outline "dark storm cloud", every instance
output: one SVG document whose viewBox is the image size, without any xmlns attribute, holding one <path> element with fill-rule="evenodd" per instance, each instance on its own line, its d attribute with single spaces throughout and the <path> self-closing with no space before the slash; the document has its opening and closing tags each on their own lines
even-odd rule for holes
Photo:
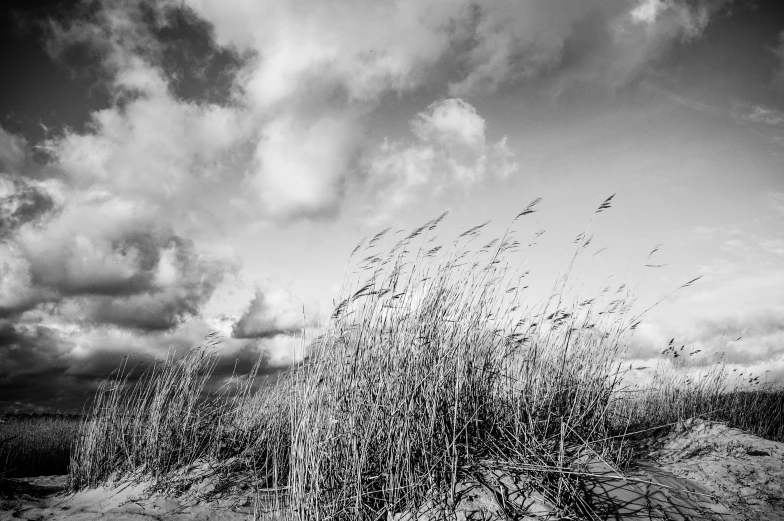
<svg viewBox="0 0 784 521">
<path fill-rule="evenodd" d="M 161 249 L 167 246 L 170 239 L 176 248 L 178 238 L 158 233 L 153 229 L 143 229 L 144 223 L 138 223 L 139 228 L 118 231 L 115 236 L 100 236 L 83 246 L 66 241 L 44 251 L 53 255 L 36 255 L 42 250 L 31 248 L 27 250 L 34 284 L 46 287 L 66 296 L 91 295 L 124 296 L 142 293 L 155 288 L 155 270 L 161 259 Z M 111 270 L 112 262 L 103 262 L 100 254 L 110 258 L 115 257 L 115 264 L 122 260 L 127 262 L 128 270 Z M 89 263 L 87 247 L 93 247 L 96 251 L 95 264 Z"/>
<path fill-rule="evenodd" d="M 105 329 L 90 337 L 83 336 L 75 342 L 72 336 L 55 328 L 33 323 L 0 321 L 0 411 L 9 408 L 25 408 L 35 406 L 50 410 L 59 409 L 78 410 L 91 399 L 99 384 L 122 365 L 125 372 L 131 372 L 129 380 L 135 382 L 152 363 L 161 363 L 159 352 L 171 348 L 180 356 L 195 343 L 193 339 L 181 336 L 142 336 L 135 344 L 116 331 Z"/>
<path fill-rule="evenodd" d="M 0 11 L 0 68 L 4 73 L 5 81 L 0 82 L 0 124 L 10 131 L 21 134 L 35 143 L 60 132 L 64 126 L 81 130 L 89 118 L 89 111 L 105 107 L 107 102 L 105 90 L 97 88 L 95 68 L 89 65 L 94 59 L 87 53 L 69 52 L 69 68 L 52 61 L 44 48 L 48 37 L 50 20 L 67 20 L 84 9 L 89 8 L 89 4 L 80 0 L 5 0 Z"/>
<path fill-rule="evenodd" d="M 181 99 L 213 103 L 226 103 L 230 98 L 235 76 L 244 62 L 243 58 L 231 49 L 216 45 L 211 25 L 205 20 L 197 16 L 191 9 L 184 7 L 175 7 L 165 12 L 163 23 L 153 24 L 152 29 L 154 36 L 161 46 L 157 61 L 163 70 L 167 71 L 174 94 Z"/>
<path fill-rule="evenodd" d="M 269 357 L 265 350 L 259 348 L 258 342 L 248 341 L 243 346 L 236 350 L 230 355 L 221 356 L 216 365 L 213 375 L 219 379 L 224 379 L 233 375 L 240 375 L 249 373 L 255 364 L 259 362 L 259 375 L 274 374 L 281 369 L 270 362 Z"/>
<path fill-rule="evenodd" d="M 183 350 L 197 343 L 200 335 L 178 332 L 178 326 L 187 319 L 200 317 L 203 306 L 227 274 L 236 270 L 236 265 L 200 252 L 193 241 L 161 219 L 155 204 L 99 189 L 78 190 L 67 184 L 67 178 L 51 179 L 56 167 L 38 163 L 25 139 L 3 131 L 0 141 L 0 294 L 0 408 L 32 404 L 50 409 L 81 407 L 103 379 L 120 363 L 123 354 L 132 353 L 128 363 L 153 362 L 173 346 Z"/>
<path fill-rule="evenodd" d="M 197 253 L 191 241 L 186 240 L 169 231 L 162 230 L 145 223 L 140 223 L 136 227 L 109 237 L 103 236 L 84 238 L 82 242 L 53 241 L 52 248 L 45 244 L 43 251 L 36 245 L 28 248 L 27 254 L 33 286 L 45 289 L 61 303 L 59 309 L 60 315 L 79 322 L 105 324 L 150 331 L 168 330 L 176 326 L 186 317 L 198 315 L 202 304 L 208 299 L 231 267 L 220 262 L 210 261 Z"/>
<path fill-rule="evenodd" d="M 174 257 L 175 261 L 172 266 L 176 270 L 178 279 L 174 285 L 169 285 L 156 281 L 147 274 L 148 285 L 133 294 L 114 296 L 101 295 L 95 298 L 85 299 L 81 308 L 94 322 L 117 325 L 121 327 L 141 329 L 146 331 L 167 330 L 174 328 L 186 317 L 198 316 L 202 305 L 208 300 L 227 272 L 231 267 L 218 263 L 211 263 L 199 257 L 189 243 L 179 243 Z M 157 264 L 150 269 L 157 270 L 161 261 L 160 257 Z"/>
<path fill-rule="evenodd" d="M 15 324 L 5 320 L 0 320 L 0 345 L 3 349 L 0 353 L 0 376 L 7 377 L 10 373 L 21 374 L 33 367 L 57 364 L 58 355 L 56 349 L 56 345 L 60 340 L 52 329 L 35 324 Z"/>
<path fill-rule="evenodd" d="M 201 306 L 208 300 L 227 272 L 235 270 L 236 266 L 201 255 L 190 239 L 184 237 L 165 224 L 157 223 L 149 205 L 100 191 L 83 193 L 75 192 L 58 180 L 40 181 L 26 175 L 38 167 L 30 158 L 29 147 L 24 139 L 3 131 L 0 137 L 0 159 L 4 168 L 0 175 L 0 276 L 0 316 L 11 317 L 31 310 L 41 303 L 57 304 L 48 311 L 81 324 L 113 324 L 120 327 L 156 331 L 172 329 L 187 317 L 199 315 Z"/>
<path fill-rule="evenodd" d="M 230 99 L 235 74 L 239 71 L 244 59 L 232 49 L 216 45 L 211 25 L 183 4 L 137 0 L 120 2 L 92 2 L 92 8 L 76 9 L 70 17 L 47 18 L 46 25 L 48 36 L 47 51 L 51 57 L 77 74 L 87 66 L 110 82 L 115 74 L 120 73 L 128 63 L 118 58 L 118 51 L 139 57 L 165 74 L 169 87 L 178 99 L 211 103 L 224 103 Z M 85 62 L 85 55 L 93 58 Z M 114 90 L 113 94 L 116 98 L 119 93 Z"/>
<path fill-rule="evenodd" d="M 112 327 L 95 326 L 77 336 L 57 328 L 31 322 L 0 320 L 0 411 L 10 408 L 33 408 L 78 410 L 91 399 L 99 384 L 121 367 L 132 383 L 154 364 L 162 364 L 168 353 L 174 361 L 202 342 L 210 327 L 196 320 L 190 331 L 153 332 L 148 334 L 135 332 L 131 333 Z M 281 369 L 257 341 L 225 339 L 211 350 L 218 358 L 208 389 L 211 393 L 219 391 L 229 377 L 247 374 L 258 361 L 260 375 L 270 375 Z"/>
<path fill-rule="evenodd" d="M 94 385 L 108 377 L 122 366 L 123 371 L 130 372 L 129 380 L 134 381 L 138 379 L 145 368 L 156 362 L 156 357 L 147 353 L 121 353 L 116 350 L 99 347 L 93 350 L 86 356 L 81 357 L 77 360 L 72 360 L 70 365 L 63 371 L 63 375 L 77 382 L 81 382 L 85 385 Z"/>
<path fill-rule="evenodd" d="M 49 404 L 55 407 L 66 405 L 57 398 L 76 389 L 79 386 L 64 375 L 69 366 L 69 362 L 63 355 L 64 339 L 53 329 L 35 324 L 17 324 L 4 320 L 0 320 L 0 408 L 4 408 L 16 402 L 27 402 L 39 404 Z"/>
</svg>

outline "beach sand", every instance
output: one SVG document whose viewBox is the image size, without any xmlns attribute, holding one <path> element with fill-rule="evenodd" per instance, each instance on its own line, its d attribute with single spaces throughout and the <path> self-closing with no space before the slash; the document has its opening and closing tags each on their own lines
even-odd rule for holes
<svg viewBox="0 0 784 521">
<path fill-rule="evenodd" d="M 784 444 L 765 440 L 718 423 L 688 420 L 665 436 L 646 441 L 647 450 L 632 469 L 621 475 L 598 458 L 585 457 L 582 463 L 581 495 L 601 520 L 705 520 L 784 521 Z M 65 493 L 65 475 L 14 480 L 6 485 L 0 504 L 0 521 L 24 519 L 83 521 L 99 519 L 130 520 L 216 520 L 281 519 L 269 503 L 250 493 L 204 501 L 208 494 L 188 492 L 176 497 L 159 493 L 151 494 L 149 483 L 127 483 L 82 491 L 75 494 Z M 533 489 L 513 466 L 489 462 L 479 471 L 471 473 L 457 485 L 454 512 L 431 501 L 416 512 L 388 512 L 385 519 L 394 521 L 450 519 L 460 520 L 557 519 L 547 498 Z M 202 492 L 209 479 L 204 478 L 197 489 Z"/>
</svg>

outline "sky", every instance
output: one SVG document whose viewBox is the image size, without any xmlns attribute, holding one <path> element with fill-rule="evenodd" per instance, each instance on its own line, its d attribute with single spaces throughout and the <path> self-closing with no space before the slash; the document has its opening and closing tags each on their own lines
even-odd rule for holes
<svg viewBox="0 0 784 521">
<path fill-rule="evenodd" d="M 702 364 L 721 358 L 731 367 L 774 383 L 784 381 L 784 13 L 778 2 L 727 0 L 494 0 L 286 0 L 83 0 L 12 1 L 0 13 L 0 378 L 0 408 L 80 408 L 124 355 L 145 363 L 194 346 L 211 330 L 222 334 L 220 375 L 263 356 L 263 371 L 272 374 L 301 357 L 302 331 L 315 338 L 334 304 L 353 246 L 384 228 L 411 229 L 449 210 L 438 233 L 447 241 L 469 227 L 490 220 L 488 234 L 498 233 L 535 197 L 544 199 L 524 227 L 525 233 L 547 230 L 531 253 L 532 299 L 543 298 L 599 204 L 614 193 L 613 206 L 590 223 L 597 255 L 581 274 L 581 289 L 591 295 L 607 280 L 634 282 L 640 307 L 660 301 L 636 330 L 628 357 L 654 364 L 671 339 L 701 353 Z M 682 291 L 673 291 L 696 276 L 702 279 Z"/>
</svg>

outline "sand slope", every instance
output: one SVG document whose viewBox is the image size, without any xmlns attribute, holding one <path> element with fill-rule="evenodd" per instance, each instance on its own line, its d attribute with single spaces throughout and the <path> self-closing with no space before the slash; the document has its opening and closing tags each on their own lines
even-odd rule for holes
<svg viewBox="0 0 784 521">
<path fill-rule="evenodd" d="M 101 519 L 108 519 L 120 521 L 150 521 L 201 520 L 234 521 L 251 519 L 269 517 L 260 515 L 251 497 L 237 497 L 209 502 L 199 502 L 189 495 L 177 498 L 145 493 L 149 487 L 148 483 L 126 484 L 111 488 L 101 487 L 72 494 L 64 493 L 66 475 L 16 480 L 19 485 L 14 496 L 0 501 L 0 521 L 15 520 L 53 520 L 86 521 Z"/>
<path fill-rule="evenodd" d="M 601 520 L 666 520 L 687 521 L 710 520 L 784 521 L 784 444 L 764 440 L 721 424 L 689 420 L 661 439 L 651 440 L 649 452 L 634 469 L 622 476 L 597 458 L 586 458 L 580 471 L 585 474 L 579 481 L 584 500 Z M 134 520 L 216 520 L 277 519 L 271 508 L 250 495 L 238 495 L 210 502 L 200 501 L 191 493 L 177 498 L 147 493 L 148 483 L 126 484 L 112 488 L 99 488 L 68 495 L 63 493 L 65 476 L 17 479 L 0 501 L 0 521 L 24 519 L 84 521 L 97 519 Z M 453 514 L 434 503 L 425 504 L 418 512 L 389 512 L 386 519 L 395 521 L 449 519 L 518 520 L 555 519 L 552 505 L 509 466 L 488 464 L 480 471 L 471 473 L 457 487 L 456 508 Z"/>
<path fill-rule="evenodd" d="M 672 473 L 680 479 L 687 479 L 697 483 L 712 494 L 728 510 L 719 518 L 737 520 L 758 520 L 773 521 L 784 520 L 784 444 L 762 439 L 722 424 L 690 420 L 657 443 L 657 449 L 649 455 L 659 469 Z"/>
</svg>

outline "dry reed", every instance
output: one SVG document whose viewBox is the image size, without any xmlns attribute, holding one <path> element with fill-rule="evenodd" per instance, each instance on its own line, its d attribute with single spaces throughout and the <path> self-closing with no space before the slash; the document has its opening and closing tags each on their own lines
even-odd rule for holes
<svg viewBox="0 0 784 521">
<path fill-rule="evenodd" d="M 536 232 L 526 248 L 518 239 L 517 222 L 536 211 L 537 199 L 520 213 L 501 237 L 478 246 L 484 224 L 466 231 L 444 248 L 434 234 L 444 215 L 406 234 L 381 232 L 351 254 L 357 259 L 342 286 L 339 302 L 319 338 L 308 346 L 306 359 L 281 376 L 277 385 L 255 391 L 252 383 L 259 366 L 227 392 L 212 394 L 203 392 L 216 361 L 215 336 L 177 360 L 172 356 L 131 382 L 127 368 L 122 366 L 101 388 L 83 426 L 72 460 L 70 476 L 72 488 L 93 486 L 115 476 L 146 476 L 165 486 L 176 472 L 206 462 L 236 474 L 251 473 L 256 487 L 280 491 L 294 516 L 311 519 L 383 519 L 389 513 L 414 510 L 430 499 L 453 505 L 458 482 L 488 466 L 501 464 L 523 476 L 564 514 L 584 515 L 586 507 L 579 495 L 580 468 L 587 454 L 621 468 L 630 457 L 623 449 L 624 433 L 688 417 L 759 402 L 775 408 L 775 400 L 742 393 L 726 398 L 726 373 L 719 369 L 696 384 L 679 377 L 677 371 L 646 392 L 627 393 L 623 382 L 625 348 L 641 316 L 631 316 L 632 293 L 624 286 L 582 299 L 568 290 L 576 263 L 592 241 L 587 231 L 577 238 L 574 256 L 546 300 L 531 305 L 526 297 L 528 271 L 517 255 L 528 250 L 542 232 Z M 612 196 L 601 204 L 593 216 L 610 207 Z M 775 428 L 781 433 L 780 411 Z"/>
</svg>

